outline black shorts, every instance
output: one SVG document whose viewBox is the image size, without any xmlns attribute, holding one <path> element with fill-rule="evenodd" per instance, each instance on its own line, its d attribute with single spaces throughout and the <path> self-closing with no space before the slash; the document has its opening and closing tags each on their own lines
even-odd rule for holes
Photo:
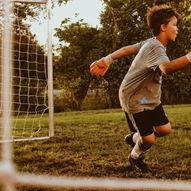
<svg viewBox="0 0 191 191">
<path fill-rule="evenodd" d="M 166 124 L 170 122 L 169 121 L 165 114 L 164 110 L 163 109 L 162 104 L 160 104 L 153 110 L 145 110 L 141 112 L 134 114 L 128 114 L 125 112 L 129 128 L 130 128 L 131 132 L 134 132 L 139 131 L 140 135 L 142 136 L 146 136 L 152 134 L 154 131 L 154 126 L 161 126 Z"/>
</svg>

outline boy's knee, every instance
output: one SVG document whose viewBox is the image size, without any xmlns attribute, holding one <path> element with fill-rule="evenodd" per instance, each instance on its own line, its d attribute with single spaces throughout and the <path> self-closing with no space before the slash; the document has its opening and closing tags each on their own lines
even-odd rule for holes
<svg viewBox="0 0 191 191">
<path fill-rule="evenodd" d="M 146 136 L 142 136 L 142 144 L 146 146 L 147 145 L 148 146 L 152 146 L 155 142 L 155 138 L 154 134 L 153 134 Z"/>
<path fill-rule="evenodd" d="M 169 134 L 170 132 L 171 134 L 172 129 L 170 123 L 160 126 L 157 126 L 153 129 L 155 129 L 155 133 L 154 133 L 156 137 L 161 137 Z"/>
</svg>

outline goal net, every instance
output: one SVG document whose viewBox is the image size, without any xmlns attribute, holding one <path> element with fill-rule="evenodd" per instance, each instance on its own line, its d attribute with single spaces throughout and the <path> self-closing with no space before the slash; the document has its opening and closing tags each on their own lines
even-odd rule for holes
<svg viewBox="0 0 191 191">
<path fill-rule="evenodd" d="M 4 39 L 7 43 L 11 43 L 12 65 L 12 80 L 8 87 L 12 88 L 12 107 L 9 107 L 12 116 L 12 124 L 11 139 L 12 141 L 41 139 L 50 137 L 54 135 L 53 124 L 53 117 L 52 72 L 51 29 L 50 31 L 50 16 L 46 0 L 27 0 L 12 0 L 12 13 L 10 17 L 12 24 L 12 42 L 8 39 Z M 3 35 L 2 34 L 7 32 L 3 25 L 4 20 L 3 13 L 4 11 L 1 7 L 0 14 L 0 36 L 1 58 L 2 60 L 2 50 L 4 49 L 3 40 Z M 5 78 L 2 68 L 2 62 L 0 69 L 1 79 Z M 3 87 L 3 80 L 1 80 L 1 87 Z M 1 140 L 3 140 L 3 136 L 1 132 Z M 0 110 L 2 114 L 2 106 Z M 1 96 L 3 93 L 1 89 Z M 1 107 L 2 105 L 2 98 L 1 100 Z M 2 4 L 1 0 L 0 4 Z"/>
</svg>

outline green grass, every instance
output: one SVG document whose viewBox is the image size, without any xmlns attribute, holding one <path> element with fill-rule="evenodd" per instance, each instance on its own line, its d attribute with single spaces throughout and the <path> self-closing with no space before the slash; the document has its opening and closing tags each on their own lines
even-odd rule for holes
<svg viewBox="0 0 191 191">
<path fill-rule="evenodd" d="M 119 109 L 72 112 L 59 113 L 55 114 L 55 137 L 47 140 L 30 142 L 19 142 L 13 143 L 14 159 L 15 164 L 18 171 L 40 174 L 45 174 L 63 176 L 67 175 L 74 176 L 84 176 L 134 178 L 157 178 L 179 180 L 191 180 L 191 105 L 177 105 L 173 106 L 165 106 L 165 110 L 168 117 L 171 122 L 173 128 L 173 132 L 169 136 L 158 139 L 156 143 L 146 155 L 146 161 L 149 163 L 153 170 L 153 174 L 144 174 L 132 171 L 129 166 L 127 157 L 131 149 L 124 143 L 124 137 L 129 131 L 123 111 Z M 24 188 L 20 190 L 31 190 Z"/>
</svg>

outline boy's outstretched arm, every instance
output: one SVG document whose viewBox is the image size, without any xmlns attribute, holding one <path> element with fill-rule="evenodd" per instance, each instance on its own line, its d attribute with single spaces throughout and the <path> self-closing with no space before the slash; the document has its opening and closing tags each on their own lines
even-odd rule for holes
<svg viewBox="0 0 191 191">
<path fill-rule="evenodd" d="M 138 49 L 133 45 L 129 45 L 131 46 L 126 46 L 119 49 L 105 57 L 102 58 L 94 62 L 90 65 L 90 71 L 93 75 L 102 76 L 106 73 L 111 63 L 116 60 L 122 57 L 126 56 L 130 56 L 138 52 Z"/>
<path fill-rule="evenodd" d="M 160 64 L 159 67 L 161 71 L 165 74 L 170 74 L 182 69 L 187 66 L 191 64 L 191 52 L 190 52 L 185 56 L 183 56 L 179 58 L 173 60 L 168 63 Z"/>
</svg>

